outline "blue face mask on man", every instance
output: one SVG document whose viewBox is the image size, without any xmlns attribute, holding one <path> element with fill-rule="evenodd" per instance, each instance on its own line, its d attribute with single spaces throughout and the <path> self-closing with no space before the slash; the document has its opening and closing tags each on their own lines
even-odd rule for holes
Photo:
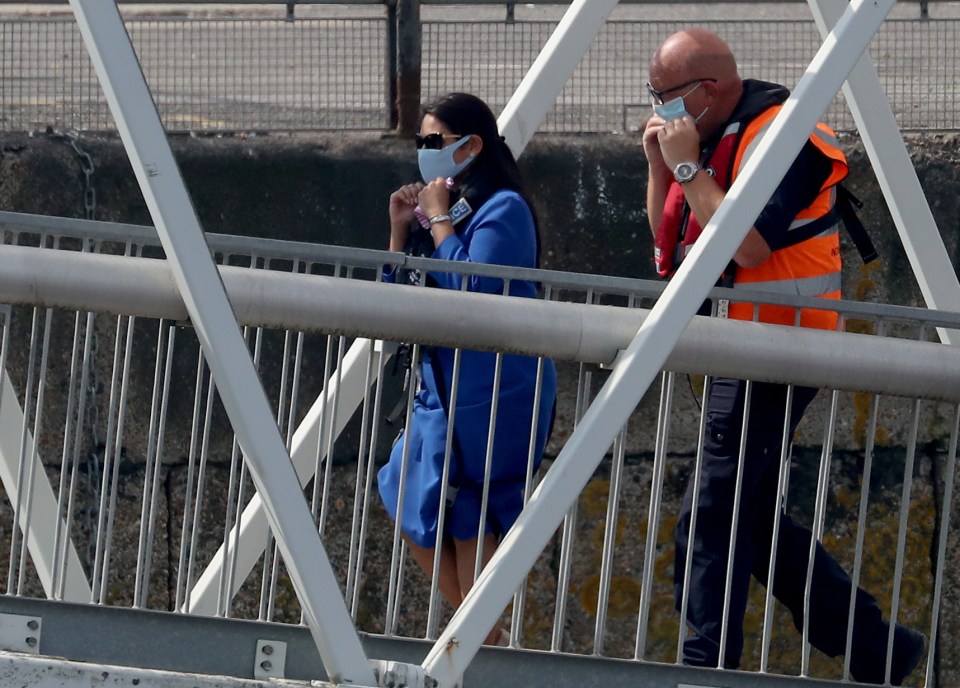
<svg viewBox="0 0 960 688">
<path fill-rule="evenodd" d="M 418 152 L 418 162 L 421 175 L 425 183 L 429 183 L 439 177 L 446 178 L 454 178 L 475 160 L 475 155 L 470 155 L 462 162 L 456 163 L 453 156 L 454 152 L 470 140 L 471 136 L 465 136 L 455 143 L 440 149 L 421 148 Z"/>
<path fill-rule="evenodd" d="M 654 103 L 652 106 L 655 114 L 665 121 L 670 121 L 679 119 L 690 114 L 686 109 L 684 99 L 695 91 L 703 82 L 699 82 L 686 93 L 663 103 Z M 694 121 L 698 122 L 710 107 L 706 107 L 698 116 L 694 117 Z"/>
</svg>

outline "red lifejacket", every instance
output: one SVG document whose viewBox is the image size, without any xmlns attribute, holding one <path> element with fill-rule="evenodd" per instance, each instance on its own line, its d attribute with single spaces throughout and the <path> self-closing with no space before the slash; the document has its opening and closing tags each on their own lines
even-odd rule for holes
<svg viewBox="0 0 960 688">
<path fill-rule="evenodd" d="M 848 170 L 846 160 L 831 129 L 820 122 L 809 139 L 832 163 L 832 170 L 814 201 L 796 216 L 790 226 L 783 246 L 774 250 L 766 262 L 755 268 L 736 267 L 732 285 L 777 293 L 839 299 L 841 270 L 838 223 L 833 212 L 836 194 L 835 186 L 846 177 Z M 654 236 L 654 257 L 658 273 L 664 278 L 672 275 L 703 230 L 686 203 L 681 186 L 671 181 L 660 223 Z M 746 159 L 781 108 L 776 104 L 748 122 L 737 121 L 728 125 L 704 168 L 726 192 L 730 187 Z M 793 307 L 731 302 L 728 313 L 730 318 L 835 330 L 838 316 L 834 311 L 802 308 L 799 317 Z"/>
</svg>

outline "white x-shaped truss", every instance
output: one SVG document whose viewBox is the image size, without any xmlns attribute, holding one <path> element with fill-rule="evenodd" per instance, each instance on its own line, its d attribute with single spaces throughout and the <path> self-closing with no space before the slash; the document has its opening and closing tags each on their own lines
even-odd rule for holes
<svg viewBox="0 0 960 688">
<path fill-rule="evenodd" d="M 630 415 L 658 373 L 676 342 L 824 111 L 842 87 L 928 308 L 960 312 L 960 286 L 867 49 L 896 0 L 807 0 L 824 41 L 799 83 L 691 252 L 640 329 L 519 518 L 424 661 L 422 668 L 444 688 L 454 686 Z M 227 298 L 118 9 L 112 0 L 69 0 L 173 272 L 259 492 L 244 511 L 240 528 L 234 586 L 238 587 L 261 554 L 267 527 L 274 533 L 331 682 L 371 687 L 377 684 L 304 499 L 290 499 L 311 476 L 312 463 L 298 447 L 316 447 L 320 432 L 337 434 L 362 400 L 371 341 L 357 340 L 294 437 L 291 453 L 286 449 Z M 615 7 L 617 0 L 578 0 L 573 2 L 499 118 L 500 129 L 514 153 L 519 156 Z M 199 580 L 190 598 L 190 612 L 215 614 L 219 571 L 226 559 L 221 551 Z M 31 444 L 16 451 L 0 442 L 0 464 L 15 468 L 0 473 L 10 495 L 16 495 L 16 465 L 25 453 L 36 460 Z M 27 541 L 34 561 L 43 561 L 54 519 L 32 523 Z M 64 599 L 81 601 L 90 593 L 71 549 Z M 20 412 L 5 384 L 0 412 L 0 429 L 12 436 Z M 960 343 L 960 332 L 940 329 L 942 342 Z M 49 595 L 52 567 L 37 567 Z M 338 417 L 338 428 L 319 428 L 323 415 Z M 318 413 L 320 404 L 339 402 L 336 414 Z M 30 494 L 44 492 L 44 478 L 39 472 Z"/>
</svg>

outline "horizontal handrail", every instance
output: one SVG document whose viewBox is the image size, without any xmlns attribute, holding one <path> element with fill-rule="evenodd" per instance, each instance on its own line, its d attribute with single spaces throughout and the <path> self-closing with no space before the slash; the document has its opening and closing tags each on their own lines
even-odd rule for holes
<svg viewBox="0 0 960 688">
<path fill-rule="evenodd" d="M 551 357 L 555 359 L 608 364 L 629 344 L 648 312 L 643 309 L 544 301 L 308 275 L 223 266 L 219 270 L 240 324 L 315 331 L 344 335 Z M 960 349 L 935 343 L 848 333 L 828 332 L 697 316 L 665 365 L 669 370 L 960 402 Z M 188 316 L 166 261 L 42 249 L 7 245 L 0 247 L 0 301 L 79 310 L 91 310 L 183 321 Z"/>
<path fill-rule="evenodd" d="M 378 269 L 384 265 L 394 265 L 411 269 L 495 277 L 503 279 L 536 281 L 555 289 L 589 290 L 601 294 L 628 295 L 657 298 L 666 286 L 664 281 L 595 274 L 475 263 L 455 262 L 409 256 L 383 250 L 214 233 L 205 233 L 207 243 L 212 252 L 227 255 L 240 254 L 272 259 L 331 265 L 342 264 L 357 268 Z M 161 247 L 155 228 L 150 226 L 21 213 L 0 210 L 0 231 L 21 232 L 89 240 L 95 242 L 116 242 L 144 247 Z M 891 322 L 920 323 L 933 327 L 960 328 L 960 314 L 903 305 L 842 300 L 830 302 L 829 308 L 849 318 L 883 319 Z M 710 298 L 760 302 L 799 308 L 820 308 L 824 303 L 816 298 L 775 294 L 748 289 L 732 289 L 717 287 L 711 293 Z"/>
</svg>

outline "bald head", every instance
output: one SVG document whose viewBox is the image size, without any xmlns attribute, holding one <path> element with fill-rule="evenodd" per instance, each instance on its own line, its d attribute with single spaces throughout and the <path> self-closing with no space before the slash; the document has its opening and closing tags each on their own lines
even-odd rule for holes
<svg viewBox="0 0 960 688">
<path fill-rule="evenodd" d="M 736 105 L 742 92 L 742 81 L 738 73 L 736 61 L 730 47 L 717 35 L 705 29 L 694 27 L 676 33 L 668 37 L 656 50 L 650 63 L 650 83 L 658 90 L 666 91 L 676 86 L 698 80 L 711 80 L 716 90 L 716 101 L 711 107 L 711 119 L 718 123 L 725 121 Z M 667 94 L 671 97 L 682 94 Z"/>
<path fill-rule="evenodd" d="M 674 34 L 667 38 L 655 52 L 651 64 L 651 77 L 661 72 L 670 73 L 680 73 L 691 78 L 706 77 L 721 79 L 738 79 L 736 61 L 729 46 L 716 34 L 701 28 L 691 28 Z"/>
</svg>

